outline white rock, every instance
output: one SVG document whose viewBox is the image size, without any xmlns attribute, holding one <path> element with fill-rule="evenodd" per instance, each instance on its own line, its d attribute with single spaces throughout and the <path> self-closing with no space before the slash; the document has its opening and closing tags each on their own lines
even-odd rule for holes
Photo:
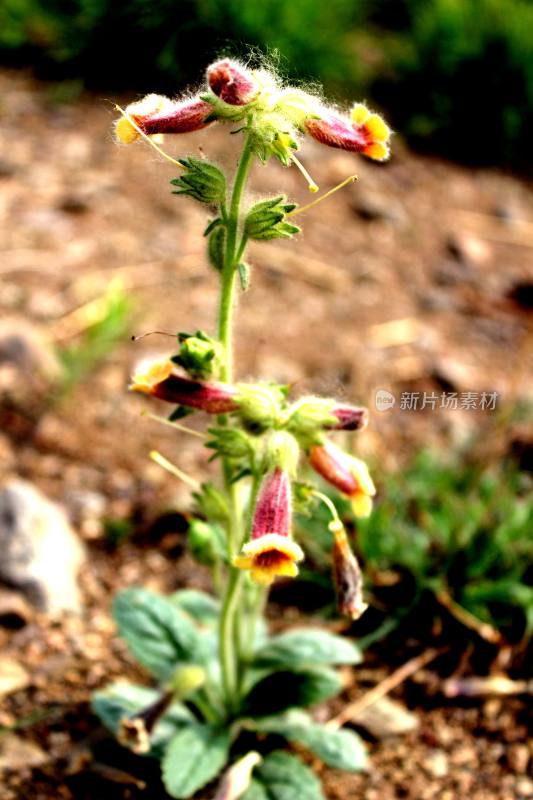
<svg viewBox="0 0 533 800">
<path fill-rule="evenodd" d="M 21 590 L 41 609 L 51 613 L 67 610 L 77 612 L 81 610 L 81 598 L 76 580 L 77 574 L 85 559 L 85 549 L 68 522 L 63 510 L 44 496 L 36 487 L 25 481 L 14 478 L 0 492 L 0 581 Z"/>
</svg>

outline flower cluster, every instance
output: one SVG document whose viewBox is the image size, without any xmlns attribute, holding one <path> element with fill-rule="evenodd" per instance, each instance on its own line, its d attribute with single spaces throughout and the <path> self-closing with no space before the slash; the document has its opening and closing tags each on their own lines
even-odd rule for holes
<svg viewBox="0 0 533 800">
<path fill-rule="evenodd" d="M 294 153 L 299 149 L 301 136 L 307 134 L 319 142 L 332 147 L 360 153 L 374 160 L 382 161 L 388 158 L 391 131 L 382 118 L 362 104 L 355 104 L 349 116 L 339 112 L 323 103 L 313 95 L 299 88 L 284 87 L 272 73 L 264 69 L 250 69 L 235 60 L 223 59 L 209 66 L 206 74 L 207 90 L 195 96 L 176 100 L 153 94 L 127 106 L 124 115 L 116 124 L 116 136 L 121 143 L 129 143 L 144 135 L 172 133 L 185 133 L 202 129 L 214 122 L 242 122 L 250 138 L 254 152 L 263 162 L 274 155 L 286 166 L 294 162 Z"/>
<path fill-rule="evenodd" d="M 211 415 L 229 414 L 236 417 L 237 426 L 210 428 L 212 438 L 209 444 L 219 455 L 237 460 L 252 456 L 253 462 L 261 464 L 263 476 L 255 504 L 249 540 L 233 558 L 234 567 L 249 570 L 254 581 L 269 585 L 277 575 L 293 577 L 298 573 L 297 563 L 305 557 L 300 546 L 291 539 L 292 517 L 291 484 L 297 473 L 301 451 L 305 453 L 312 468 L 331 485 L 351 500 L 353 512 L 357 518 L 370 515 L 375 488 L 366 465 L 362 460 L 345 452 L 326 437 L 328 432 L 363 429 L 368 421 L 366 409 L 316 397 L 304 397 L 290 405 L 281 387 L 262 384 L 229 384 L 211 380 L 196 380 L 179 373 L 175 357 L 156 360 L 142 366 L 134 376 L 130 389 L 180 406 L 187 411 L 198 410 Z M 346 584 L 347 578 L 355 569 L 348 542 L 336 535 L 334 553 L 338 586 Z"/>
</svg>

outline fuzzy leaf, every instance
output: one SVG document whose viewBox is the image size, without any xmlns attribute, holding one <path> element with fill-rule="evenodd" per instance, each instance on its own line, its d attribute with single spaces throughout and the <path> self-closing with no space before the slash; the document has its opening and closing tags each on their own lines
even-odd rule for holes
<svg viewBox="0 0 533 800">
<path fill-rule="evenodd" d="M 267 756 L 255 770 L 251 785 L 240 800 L 325 800 L 320 783 L 309 767 L 303 764 L 297 757 L 281 751 L 275 751 Z"/>
<path fill-rule="evenodd" d="M 217 623 L 220 605 L 218 600 L 205 592 L 193 589 L 183 589 L 172 594 L 168 599 L 182 610 L 186 612 L 198 624 L 208 626 L 212 626 Z"/>
<path fill-rule="evenodd" d="M 265 664 L 274 664 L 289 668 L 312 665 L 355 664 L 361 663 L 362 655 L 358 647 L 349 640 L 324 630 L 307 628 L 307 629 L 290 631 L 271 638 L 266 645 L 256 652 L 255 660 L 258 665 Z"/>
<path fill-rule="evenodd" d="M 224 266 L 226 235 L 226 229 L 222 225 L 214 229 L 210 235 L 208 241 L 208 256 L 211 264 L 216 270 L 223 271 Z"/>
<path fill-rule="evenodd" d="M 243 715 L 252 716 L 262 716 L 283 711 L 289 708 L 313 706 L 339 693 L 343 687 L 339 675 L 333 670 L 323 667 L 316 667 L 307 669 L 271 672 L 266 673 L 251 670 L 250 678 L 253 683 L 252 687 L 244 701 Z"/>
<path fill-rule="evenodd" d="M 229 730 L 217 728 L 210 725 L 195 723 L 180 731 L 172 738 L 166 750 L 162 763 L 163 781 L 168 792 L 172 797 L 186 800 L 218 774 L 227 762 L 231 740 Z"/>
<path fill-rule="evenodd" d="M 245 262 L 238 263 L 238 271 L 241 288 L 243 292 L 247 291 L 250 285 L 250 280 L 251 268 L 249 264 Z"/>
<path fill-rule="evenodd" d="M 189 617 L 167 598 L 142 588 L 131 588 L 121 591 L 116 595 L 113 606 L 113 614 L 118 626 L 120 634 L 125 640 L 131 652 L 139 662 L 161 681 L 167 681 L 180 663 L 203 663 L 206 657 L 205 648 L 201 635 Z"/>
<path fill-rule="evenodd" d="M 292 710 L 282 715 L 272 716 L 254 721 L 253 725 L 254 729 L 267 733 L 276 733 L 281 735 L 289 741 L 301 744 L 313 752 L 328 766 L 349 771 L 359 771 L 364 769 L 367 761 L 365 748 L 361 739 L 355 732 L 343 729 L 339 730 L 331 730 L 324 726 L 317 723 L 306 713 L 300 710 Z"/>
<path fill-rule="evenodd" d="M 157 701 L 159 694 L 157 690 L 124 682 L 116 682 L 95 693 L 92 699 L 92 709 L 102 722 L 113 734 L 117 735 L 120 720 L 138 713 Z M 162 749 L 177 731 L 195 721 L 194 717 L 187 707 L 179 703 L 173 703 L 155 725 L 153 732 L 150 738 L 152 746 L 149 755 L 160 757 Z"/>
</svg>

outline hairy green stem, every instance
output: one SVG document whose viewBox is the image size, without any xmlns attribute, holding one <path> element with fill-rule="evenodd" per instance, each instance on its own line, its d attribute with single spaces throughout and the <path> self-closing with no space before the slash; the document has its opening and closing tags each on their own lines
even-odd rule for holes
<svg viewBox="0 0 533 800">
<path fill-rule="evenodd" d="M 228 710 L 232 710 L 237 702 L 239 666 L 238 653 L 233 636 L 235 616 L 243 578 L 243 574 L 231 565 L 231 560 L 240 546 L 243 511 L 237 486 L 232 481 L 232 471 L 229 459 L 223 459 L 224 482 L 229 501 L 230 517 L 228 524 L 228 554 L 230 562 L 228 579 L 220 617 L 219 645 L 222 679 Z M 218 337 L 223 347 L 224 356 L 220 379 L 230 383 L 233 379 L 233 313 L 237 266 L 244 249 L 243 242 L 238 244 L 240 209 L 243 194 L 253 155 L 249 140 L 247 138 L 241 155 L 235 176 L 229 210 L 226 215 L 226 245 L 224 265 L 221 275 L 221 285 L 218 320 Z M 227 418 L 221 418 L 222 424 L 227 424 Z"/>
</svg>

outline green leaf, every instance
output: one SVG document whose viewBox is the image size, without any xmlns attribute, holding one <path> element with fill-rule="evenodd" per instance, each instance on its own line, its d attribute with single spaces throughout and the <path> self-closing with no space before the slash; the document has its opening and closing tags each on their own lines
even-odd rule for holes
<svg viewBox="0 0 533 800">
<path fill-rule="evenodd" d="M 283 711 L 288 708 L 312 706 L 340 693 L 342 689 L 342 683 L 337 672 L 325 667 L 317 667 L 308 669 L 274 672 L 269 671 L 250 670 L 248 674 L 251 688 L 244 701 L 243 714 L 249 716 L 262 716 Z"/>
<path fill-rule="evenodd" d="M 157 690 L 124 682 L 116 682 L 97 692 L 93 695 L 91 704 L 94 712 L 105 726 L 116 736 L 120 720 L 138 713 L 157 701 L 161 695 Z M 161 757 L 161 750 L 177 731 L 195 721 L 194 717 L 187 707 L 179 703 L 173 703 L 157 722 L 150 738 L 152 747 L 149 755 Z"/>
<path fill-rule="evenodd" d="M 315 722 L 308 714 L 300 710 L 292 710 L 284 714 L 254 720 L 253 725 L 254 729 L 267 733 L 276 733 L 281 735 L 289 741 L 303 745 L 313 752 L 328 766 L 349 771 L 359 771 L 365 768 L 367 760 L 365 747 L 361 739 L 355 732 L 343 729 L 339 730 L 332 730 Z"/>
<path fill-rule="evenodd" d="M 287 213 L 294 208 L 294 204 L 285 204 L 286 197 L 281 195 L 256 203 L 247 213 L 244 224 L 244 233 L 247 238 L 258 240 L 268 240 L 283 237 L 289 237 L 300 231 L 300 228 L 284 221 Z"/>
<path fill-rule="evenodd" d="M 325 800 L 319 780 L 313 773 L 310 768 L 303 764 L 297 757 L 281 751 L 275 751 L 267 756 L 254 771 L 254 776 L 249 788 L 242 796 L 241 800 Z"/>
<path fill-rule="evenodd" d="M 120 634 L 125 640 L 131 652 L 141 664 L 147 668 L 155 677 L 164 682 L 169 679 L 174 671 L 180 663 L 204 663 L 206 655 L 201 635 L 189 617 L 167 598 L 142 588 L 131 588 L 120 592 L 116 595 L 113 606 L 113 614 L 118 626 Z"/>
<path fill-rule="evenodd" d="M 196 723 L 178 732 L 169 743 L 162 762 L 163 780 L 166 789 L 172 797 L 186 800 L 218 774 L 227 762 L 231 740 L 229 731 L 209 725 Z"/>
<path fill-rule="evenodd" d="M 215 228 L 209 236 L 208 243 L 208 257 L 212 266 L 219 271 L 223 271 L 224 265 L 226 237 L 226 230 L 224 226 L 220 226 Z"/>
<path fill-rule="evenodd" d="M 290 631 L 271 638 L 267 644 L 256 652 L 255 660 L 257 664 L 274 664 L 289 668 L 311 665 L 356 664 L 361 663 L 362 657 L 360 649 L 349 640 L 324 630 L 308 629 Z"/>
<path fill-rule="evenodd" d="M 216 227 L 222 224 L 223 224 L 223 222 L 222 218 L 218 217 L 210 221 L 206 227 L 204 231 L 203 236 L 207 237 Z"/>
<path fill-rule="evenodd" d="M 189 614 L 197 624 L 208 626 L 212 626 L 217 623 L 220 610 L 220 603 L 216 598 L 204 592 L 193 589 L 184 589 L 176 592 L 169 596 L 169 601 L 175 604 L 182 610 Z"/>
<path fill-rule="evenodd" d="M 245 262 L 238 263 L 238 271 L 241 289 L 244 292 L 248 290 L 250 285 L 250 280 L 251 268 L 249 264 Z"/>
<path fill-rule="evenodd" d="M 185 170 L 181 176 L 169 182 L 179 188 L 173 194 L 186 194 L 201 202 L 209 204 L 220 204 L 225 200 L 226 190 L 226 179 L 220 169 L 207 161 L 190 157 L 179 160 Z"/>
</svg>

